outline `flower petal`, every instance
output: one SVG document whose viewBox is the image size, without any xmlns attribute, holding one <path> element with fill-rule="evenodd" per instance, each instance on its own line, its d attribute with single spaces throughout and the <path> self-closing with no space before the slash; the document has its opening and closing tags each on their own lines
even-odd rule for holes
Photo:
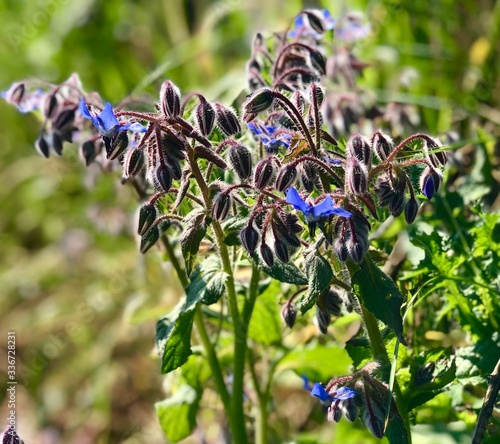
<svg viewBox="0 0 500 444">
<path fill-rule="evenodd" d="M 329 405 L 334 398 L 326 392 L 326 391 L 323 386 L 319 383 L 315 383 L 311 391 L 311 395 L 316 397 L 320 399 L 323 404 Z"/>
<path fill-rule="evenodd" d="M 297 191 L 294 187 L 290 187 L 287 192 L 286 197 L 286 201 L 291 204 L 296 209 L 301 211 L 302 213 L 307 214 L 309 211 L 310 207 L 300 196 Z"/>
<path fill-rule="evenodd" d="M 345 400 L 356 397 L 357 392 L 356 390 L 349 387 L 342 387 L 338 389 L 333 397 L 334 399 Z"/>
<path fill-rule="evenodd" d="M 128 130 L 133 132 L 136 133 L 146 132 L 147 128 L 141 124 L 137 122 L 132 122 L 134 123 L 123 124 L 125 125 L 120 125 L 120 130 Z"/>
<path fill-rule="evenodd" d="M 107 133 L 104 135 L 108 135 L 111 133 L 115 132 L 116 129 L 120 124 L 118 120 L 113 111 L 113 109 L 110 103 L 106 103 L 105 107 L 96 119 L 98 120 L 103 131 L 102 133 Z"/>
<path fill-rule="evenodd" d="M 335 209 L 333 201 L 331 197 L 332 196 L 326 196 L 326 197 L 323 201 L 318 204 L 311 207 L 311 213 L 314 218 L 318 218 L 328 216 L 335 213 L 333 213 Z"/>
</svg>

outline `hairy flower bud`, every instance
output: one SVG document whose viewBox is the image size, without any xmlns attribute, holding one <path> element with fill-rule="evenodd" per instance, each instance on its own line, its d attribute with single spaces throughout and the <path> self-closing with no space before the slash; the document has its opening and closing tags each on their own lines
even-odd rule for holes
<svg viewBox="0 0 500 444">
<path fill-rule="evenodd" d="M 301 163 L 298 170 L 299 174 L 299 179 L 301 184 L 305 190 L 309 193 L 313 191 L 318 179 L 318 172 L 316 167 L 313 162 L 306 161 Z"/>
<path fill-rule="evenodd" d="M 160 164 L 153 170 L 152 175 L 152 181 L 156 191 L 161 192 L 168 193 L 172 184 L 172 176 L 170 168 L 166 165 Z"/>
<path fill-rule="evenodd" d="M 292 164 L 288 164 L 281 168 L 276 179 L 275 185 L 276 189 L 282 192 L 289 188 L 294 182 L 297 177 L 297 170 L 296 166 Z"/>
<path fill-rule="evenodd" d="M 448 155 L 446 151 L 440 151 L 434 152 L 433 150 L 442 148 L 441 142 L 437 139 L 429 137 L 424 140 L 424 150 L 429 161 L 436 169 L 445 165 L 446 165 L 448 159 Z"/>
<path fill-rule="evenodd" d="M 230 194 L 226 192 L 222 192 L 215 198 L 212 209 L 212 215 L 216 220 L 221 221 L 225 219 L 230 209 L 231 203 L 231 198 Z"/>
<path fill-rule="evenodd" d="M 433 169 L 429 167 L 422 172 L 420 179 L 420 188 L 423 194 L 430 200 L 439 187 L 441 179 L 441 177 L 437 170 Z"/>
<path fill-rule="evenodd" d="M 141 238 L 140 251 L 143 255 L 145 253 L 159 240 L 160 234 L 159 228 L 156 226 L 154 226 L 145 233 Z"/>
<path fill-rule="evenodd" d="M 311 104 L 312 103 L 316 102 L 317 106 L 321 106 L 323 102 L 324 98 L 324 92 L 322 88 L 319 84 L 313 83 L 312 84 L 311 82 L 309 91 Z"/>
<path fill-rule="evenodd" d="M 88 166 L 94 161 L 98 153 L 97 150 L 95 143 L 91 140 L 84 141 L 81 147 L 81 154 L 85 162 L 85 165 Z"/>
<path fill-rule="evenodd" d="M 155 205 L 151 204 L 144 204 L 140 209 L 139 213 L 138 228 L 138 235 L 143 236 L 152 225 L 156 219 L 157 211 Z"/>
<path fill-rule="evenodd" d="M 248 226 L 242 229 L 240 233 L 240 239 L 241 237 L 242 244 L 250 256 L 253 256 L 255 252 L 259 239 L 259 233 L 252 225 L 248 225 Z"/>
<path fill-rule="evenodd" d="M 143 150 L 134 148 L 129 150 L 125 155 L 123 167 L 124 167 L 124 173 L 125 177 L 135 176 L 141 170 L 144 165 L 145 158 Z"/>
<path fill-rule="evenodd" d="M 107 137 L 103 137 L 103 139 L 106 151 L 106 156 L 108 160 L 113 160 L 117 158 L 124 153 L 127 148 L 129 143 L 129 139 L 127 133 L 124 131 L 119 133 L 112 139 Z"/>
<path fill-rule="evenodd" d="M 225 135 L 229 136 L 237 134 L 241 132 L 241 127 L 237 116 L 234 110 L 230 108 L 224 106 L 218 103 L 215 103 L 216 111 L 216 120 L 218 126 Z"/>
<path fill-rule="evenodd" d="M 282 239 L 280 238 L 276 238 L 275 236 L 274 251 L 279 260 L 284 263 L 288 263 L 289 261 L 290 256 L 287 243 Z"/>
<path fill-rule="evenodd" d="M 289 299 L 284 305 L 281 311 L 281 316 L 285 323 L 289 328 L 293 328 L 294 325 L 296 320 L 297 312 L 297 311 Z"/>
<path fill-rule="evenodd" d="M 260 113 L 266 110 L 272 106 L 274 99 L 273 91 L 269 88 L 263 88 L 255 92 L 250 95 L 243 105 L 243 116 L 242 118 L 243 122 L 248 123 L 253 120 Z"/>
<path fill-rule="evenodd" d="M 180 110 L 180 106 L 181 96 L 179 88 L 170 81 L 164 81 L 161 87 L 160 94 L 160 106 L 161 110 L 166 117 L 171 118 L 175 118 L 179 116 Z"/>
<path fill-rule="evenodd" d="M 372 147 L 380 161 L 385 161 L 392 151 L 394 147 L 394 143 L 391 137 L 385 134 L 378 130 L 372 137 Z"/>
<path fill-rule="evenodd" d="M 260 251 L 260 255 L 263 261 L 271 268 L 274 264 L 274 258 L 273 253 L 270 247 L 263 241 L 261 242 Z"/>
<path fill-rule="evenodd" d="M 418 212 L 419 206 L 419 205 L 415 198 L 410 198 L 407 202 L 404 209 L 405 213 L 405 219 L 408 224 L 412 224 L 415 219 Z"/>
<path fill-rule="evenodd" d="M 274 179 L 276 172 L 276 167 L 274 162 L 272 158 L 267 158 L 262 160 L 257 164 L 254 172 L 253 181 L 255 187 L 261 190 L 268 186 L 270 182 Z"/>
<path fill-rule="evenodd" d="M 242 145 L 238 144 L 229 147 L 228 152 L 228 159 L 231 165 L 241 180 L 245 180 L 249 178 L 252 172 L 252 159 L 251 154 L 249 149 Z"/>
<path fill-rule="evenodd" d="M 407 181 L 407 176 L 404 170 L 398 166 L 392 165 L 389 176 L 391 186 L 396 193 L 400 194 L 404 194 L 406 189 Z"/>
<path fill-rule="evenodd" d="M 44 100 L 44 104 L 43 108 L 45 117 L 48 119 L 52 118 L 54 116 L 58 106 L 58 102 L 56 94 L 54 92 L 46 96 Z"/>
<path fill-rule="evenodd" d="M 328 289 L 321 294 L 318 298 L 317 303 L 321 310 L 330 314 L 337 317 L 340 316 L 341 312 L 342 299 L 338 293 L 332 289 Z"/>
<path fill-rule="evenodd" d="M 55 119 L 54 125 L 54 129 L 61 131 L 65 130 L 69 127 L 73 126 L 74 121 L 75 117 L 75 109 L 69 108 L 70 109 L 65 109 L 60 112 Z"/>
<path fill-rule="evenodd" d="M 323 22 L 323 18 L 321 15 L 321 10 L 314 9 L 310 9 L 308 10 L 304 10 L 303 12 L 307 17 L 309 24 L 314 31 L 320 34 L 322 34 L 325 32 L 325 28 Z"/>
<path fill-rule="evenodd" d="M 328 329 L 328 327 L 331 321 L 331 315 L 328 313 L 324 311 L 318 306 L 317 305 L 317 309 L 315 317 L 317 324 L 318 327 L 322 334 L 326 334 Z"/>
<path fill-rule="evenodd" d="M 350 157 L 346 163 L 346 171 L 345 175 L 346 185 L 354 194 L 358 195 L 362 195 L 366 193 L 368 185 L 368 172 L 365 164 L 360 162 L 356 157 Z"/>
<path fill-rule="evenodd" d="M 48 142 L 45 137 L 44 133 L 42 132 L 39 136 L 35 143 L 35 146 L 38 152 L 42 155 L 47 158 L 50 156 L 50 146 Z"/>
<path fill-rule="evenodd" d="M 196 107 L 194 113 L 197 126 L 203 136 L 209 136 L 211 133 L 214 127 L 216 116 L 216 112 L 214 106 L 210 103 L 203 97 L 199 95 L 199 103 Z"/>
<path fill-rule="evenodd" d="M 417 387 L 428 383 L 432 380 L 435 369 L 435 363 L 431 361 L 432 362 L 427 362 L 425 366 L 419 366 L 414 376 L 414 383 Z"/>
<path fill-rule="evenodd" d="M 372 152 L 369 140 L 365 137 L 358 134 L 356 134 L 351 136 L 347 143 L 347 151 L 350 157 L 354 157 L 361 163 L 367 166 L 371 165 L 372 156 Z"/>
</svg>

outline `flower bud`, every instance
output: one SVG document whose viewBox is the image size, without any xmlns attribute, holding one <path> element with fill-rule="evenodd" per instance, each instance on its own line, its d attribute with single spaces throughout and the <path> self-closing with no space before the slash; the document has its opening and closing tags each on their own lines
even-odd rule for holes
<svg viewBox="0 0 500 444">
<path fill-rule="evenodd" d="M 195 109 L 195 119 L 198 127 L 200 131 L 203 136 L 209 136 L 213 129 L 215 123 L 216 113 L 214 106 L 207 101 L 203 96 L 199 96 L 199 103 Z"/>
<path fill-rule="evenodd" d="M 255 187 L 261 190 L 268 186 L 270 182 L 275 178 L 276 168 L 272 158 L 267 158 L 260 161 L 256 166 L 254 173 L 253 181 Z"/>
<path fill-rule="evenodd" d="M 54 129 L 59 130 L 61 131 L 66 129 L 70 126 L 72 126 L 75 118 L 75 110 L 73 109 L 65 109 L 60 112 L 57 116 L 54 123 Z"/>
<path fill-rule="evenodd" d="M 326 68 L 327 60 L 325 56 L 319 50 L 317 51 L 311 51 L 309 52 L 312 66 L 322 75 L 326 75 Z M 320 103 L 319 101 L 317 104 L 322 103 L 323 99 L 322 98 Z"/>
<path fill-rule="evenodd" d="M 310 86 L 309 95 L 310 93 L 310 100 L 313 104 L 315 100 L 318 107 L 323 103 L 324 97 L 324 92 L 321 86 L 315 83 L 311 83 Z"/>
<path fill-rule="evenodd" d="M 405 219 L 408 224 L 412 224 L 415 219 L 418 212 L 419 206 L 418 202 L 414 198 L 410 198 L 407 202 L 404 209 L 405 213 Z"/>
<path fill-rule="evenodd" d="M 144 165 L 145 158 L 144 157 L 144 153 L 142 149 L 138 149 L 134 148 L 129 150 L 125 155 L 123 167 L 124 167 L 124 173 L 125 177 L 129 177 L 134 176 L 141 170 Z"/>
<path fill-rule="evenodd" d="M 241 132 L 241 127 L 237 116 L 233 109 L 224 106 L 218 103 L 215 103 L 216 111 L 216 116 L 218 126 L 225 135 L 229 136 L 237 134 Z"/>
<path fill-rule="evenodd" d="M 273 91 L 269 88 L 263 88 L 255 92 L 250 95 L 243 105 L 243 115 L 242 119 L 246 124 L 253 120 L 260 113 L 266 110 L 272 106 L 274 100 L 274 96 Z"/>
<path fill-rule="evenodd" d="M 42 155 L 47 158 L 50 156 L 50 148 L 49 144 L 44 136 L 44 135 L 43 131 L 39 136 L 35 143 L 35 146 L 38 152 Z"/>
<path fill-rule="evenodd" d="M 145 233 L 141 238 L 140 251 L 143 255 L 145 253 L 159 240 L 160 234 L 159 228 L 156 226 L 154 226 Z"/>
<path fill-rule="evenodd" d="M 289 254 L 288 247 L 287 243 L 282 240 L 281 238 L 276 238 L 275 236 L 274 251 L 279 260 L 284 263 L 288 263 L 289 261 Z"/>
<path fill-rule="evenodd" d="M 299 167 L 299 179 L 301 184 L 305 190 L 309 193 L 313 191 L 317 181 L 318 176 L 318 172 L 316 166 L 312 162 L 306 161 L 301 163 Z"/>
<path fill-rule="evenodd" d="M 56 153 L 56 154 L 60 156 L 62 155 L 63 147 L 63 141 L 59 134 L 53 131 L 52 136 L 52 147 Z"/>
<path fill-rule="evenodd" d="M 4 94 L 2 91 L 2 95 L 7 102 L 18 106 L 20 105 L 24 97 L 26 90 L 25 84 L 23 82 L 19 82 L 13 84 Z"/>
<path fill-rule="evenodd" d="M 355 157 L 358 161 L 367 166 L 371 166 L 372 152 L 369 140 L 365 137 L 358 134 L 354 134 L 356 135 L 351 136 L 347 143 L 347 152 L 351 157 Z"/>
<path fill-rule="evenodd" d="M 392 151 L 394 147 L 394 143 L 391 137 L 385 134 L 378 130 L 372 137 L 372 145 L 375 152 L 380 161 L 384 161 L 389 156 Z"/>
<path fill-rule="evenodd" d="M 212 215 L 216 220 L 221 221 L 225 219 L 230 209 L 231 203 L 231 198 L 230 194 L 226 192 L 222 192 L 215 198 L 212 209 Z"/>
<path fill-rule="evenodd" d="M 321 11 L 316 9 L 312 9 L 308 10 L 304 10 L 303 12 L 307 17 L 309 24 L 314 31 L 320 34 L 322 34 L 325 32 L 325 28 L 323 23 L 323 19 L 321 15 L 320 16 Z"/>
<path fill-rule="evenodd" d="M 271 248 L 263 241 L 262 243 L 261 241 L 260 251 L 260 255 L 262 259 L 269 267 L 273 267 L 274 263 L 274 257 Z"/>
<path fill-rule="evenodd" d="M 328 289 L 321 294 L 318 298 L 317 303 L 321 310 L 330 314 L 337 317 L 341 315 L 341 309 L 342 299 L 337 292 L 331 289 Z"/>
<path fill-rule="evenodd" d="M 349 253 L 345 240 L 338 238 L 335 242 L 333 246 L 334 250 L 338 257 L 341 262 L 345 262 L 349 256 Z"/>
<path fill-rule="evenodd" d="M 45 97 L 44 104 L 44 114 L 47 119 L 49 119 L 53 117 L 58 106 L 58 101 L 55 93 L 52 93 Z"/>
<path fill-rule="evenodd" d="M 281 316 L 285 323 L 289 328 L 293 328 L 294 325 L 296 320 L 297 312 L 295 308 L 291 303 L 290 300 L 286 302 L 281 311 Z"/>
<path fill-rule="evenodd" d="M 315 316 L 318 328 L 322 334 L 326 334 L 328 329 L 328 327 L 331 321 L 331 316 L 329 313 L 325 312 L 322 310 L 317 306 L 316 316 Z"/>
<path fill-rule="evenodd" d="M 385 418 L 381 417 L 377 408 L 376 411 L 365 409 L 363 416 L 363 421 L 372 434 L 376 437 L 380 439 L 384 436 L 384 424 Z"/>
<path fill-rule="evenodd" d="M 351 190 L 354 194 L 358 195 L 362 195 L 366 193 L 368 185 L 368 172 L 365 164 L 360 162 L 356 157 L 352 157 L 347 160 L 346 165 L 346 171 L 345 176 L 346 184 Z"/>
<path fill-rule="evenodd" d="M 258 243 L 259 237 L 259 233 L 252 225 L 248 225 L 248 226 L 242 229 L 240 233 L 240 237 L 243 245 L 246 250 L 250 256 L 254 255 Z"/>
<path fill-rule="evenodd" d="M 294 182 L 297 176 L 297 167 L 293 164 L 289 164 L 281 168 L 276 179 L 275 185 L 276 189 L 282 192 L 289 188 Z"/>
<path fill-rule="evenodd" d="M 138 231 L 138 235 L 143 236 L 146 232 L 152 225 L 156 219 L 157 213 L 156 207 L 152 204 L 144 204 L 141 208 L 139 212 Z"/>
<path fill-rule="evenodd" d="M 85 165 L 88 166 L 94 161 L 98 153 L 97 154 L 97 149 L 94 142 L 90 140 L 84 141 L 81 147 L 81 154 L 85 162 Z"/>
<path fill-rule="evenodd" d="M 171 118 L 175 118 L 179 115 L 180 111 L 180 106 L 181 96 L 179 88 L 170 81 L 164 81 L 161 87 L 160 94 L 160 106 L 161 110 L 166 117 Z"/>
<path fill-rule="evenodd" d="M 229 162 L 241 180 L 245 180 L 249 178 L 251 174 L 252 170 L 252 159 L 251 154 L 249 149 L 242 145 L 238 144 L 229 147 L 228 152 Z"/>
<path fill-rule="evenodd" d="M 399 193 L 395 193 L 389 208 L 391 212 L 391 213 L 394 217 L 398 217 L 403 211 L 405 207 L 405 198 L 404 194 Z"/>
<path fill-rule="evenodd" d="M 419 366 L 416 373 L 414 377 L 414 385 L 418 386 L 426 384 L 432 381 L 433 376 L 435 369 L 435 363 L 431 361 L 424 366 Z"/>
<path fill-rule="evenodd" d="M 339 422 L 342 416 L 342 411 L 340 407 L 341 402 L 338 400 L 336 400 L 328 407 L 327 418 L 328 421 L 333 422 Z"/>
<path fill-rule="evenodd" d="M 303 95 L 301 91 L 297 89 L 298 90 L 295 90 L 290 99 L 300 114 L 303 114 L 305 109 L 305 100 Z"/>
<path fill-rule="evenodd" d="M 406 189 L 407 180 L 407 176 L 403 169 L 394 165 L 390 169 L 389 177 L 391 186 L 396 193 L 400 194 L 404 194 Z"/>
<path fill-rule="evenodd" d="M 358 408 L 354 399 L 347 399 L 342 402 L 341 405 L 342 412 L 343 412 L 347 420 L 353 422 L 357 419 L 358 413 Z"/>
<path fill-rule="evenodd" d="M 170 168 L 166 165 L 160 164 L 153 170 L 152 177 L 152 181 L 156 191 L 161 192 L 168 193 L 172 184 L 172 176 Z"/>
<path fill-rule="evenodd" d="M 447 164 L 448 155 L 446 151 L 433 152 L 433 150 L 442 148 L 441 142 L 437 139 L 429 137 L 425 139 L 424 144 L 424 150 L 430 163 L 436 168 L 442 167 Z"/>
<path fill-rule="evenodd" d="M 106 156 L 108 160 L 113 160 L 117 158 L 124 153 L 127 148 L 129 143 L 129 139 L 127 133 L 124 131 L 118 133 L 112 140 L 108 137 L 103 137 L 106 152 Z"/>
<path fill-rule="evenodd" d="M 441 178 L 440 174 L 435 170 L 429 167 L 423 171 L 423 172 L 420 178 L 420 188 L 423 193 L 429 201 L 437 190 L 438 190 Z"/>
</svg>

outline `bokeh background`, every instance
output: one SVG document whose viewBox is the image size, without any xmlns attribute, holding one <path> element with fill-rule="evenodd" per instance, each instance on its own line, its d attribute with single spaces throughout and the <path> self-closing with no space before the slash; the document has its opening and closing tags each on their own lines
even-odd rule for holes
<svg viewBox="0 0 500 444">
<path fill-rule="evenodd" d="M 155 321 L 176 303 L 182 291 L 154 251 L 140 256 L 134 231 L 137 202 L 132 191 L 120 185 L 116 175 L 83 168 L 76 150 L 67 149 L 61 158 L 44 159 L 36 153 L 33 145 L 41 124 L 34 115 L 23 115 L 0 99 L 0 333 L 0 401 L 5 397 L 7 330 L 17 332 L 17 429 L 27 444 L 62 443 L 165 443 L 152 405 L 165 397 L 163 388 L 169 379 L 161 375 L 154 349 Z M 204 0 L 40 0 L 34 1 L 0 0 L 0 90 L 6 90 L 14 81 L 37 77 L 57 84 L 78 71 L 86 91 L 97 91 L 113 104 L 132 93 L 156 95 L 162 79 L 170 78 L 184 91 L 195 90 L 229 105 L 246 86 L 245 62 L 249 55 L 252 36 L 257 31 L 282 31 L 303 7 L 327 7 L 334 17 L 352 10 L 362 11 L 372 24 L 372 35 L 356 49 L 358 57 L 371 63 L 360 81 L 382 104 L 394 99 L 417 106 L 422 127 L 437 135 L 454 128 L 463 138 L 473 139 L 478 125 L 498 140 L 500 133 L 499 82 L 500 2 L 491 0 L 394 1 Z M 485 177 L 488 187 L 482 197 L 489 208 L 498 208 L 498 145 L 492 156 L 493 178 Z M 462 442 L 451 434 L 440 436 L 437 430 L 427 430 L 427 444 L 436 434 L 439 443 Z M 6 406 L 1 405 L 0 426 L 5 426 Z M 461 155 L 467 160 L 475 158 L 466 146 Z M 311 442 L 328 435 L 319 430 Z M 358 442 L 355 434 L 344 442 Z"/>
</svg>

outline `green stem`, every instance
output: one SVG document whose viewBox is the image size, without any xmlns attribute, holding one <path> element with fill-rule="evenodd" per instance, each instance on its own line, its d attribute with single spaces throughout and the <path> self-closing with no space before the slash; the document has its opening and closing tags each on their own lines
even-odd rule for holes
<svg viewBox="0 0 500 444">
<path fill-rule="evenodd" d="M 241 323 L 237 302 L 237 298 L 235 286 L 233 270 L 228 250 L 224 240 L 224 235 L 223 230 L 219 222 L 215 220 L 211 223 L 222 264 L 222 268 L 227 277 L 226 280 L 226 287 L 228 298 L 229 311 L 232 319 L 235 337 L 234 348 L 234 359 L 233 382 L 230 412 L 228 414 L 228 418 L 232 434 L 233 442 L 239 444 L 247 444 L 247 438 L 243 406 L 244 396 L 244 378 L 246 347 L 247 347 L 246 338 L 248 323 Z M 199 186 L 208 214 L 211 210 L 212 204 L 207 184 L 192 153 L 190 159 L 191 170 L 193 175 Z"/>
<path fill-rule="evenodd" d="M 267 407 L 269 394 L 267 390 L 263 390 L 259 382 L 259 378 L 255 369 L 255 363 L 250 350 L 248 353 L 248 362 L 254 387 L 258 399 L 258 406 L 257 404 L 258 413 L 256 416 L 256 427 L 255 440 L 256 444 L 268 444 L 268 424 L 267 420 L 268 414 Z M 249 287 L 248 297 L 245 303 L 242 316 L 242 322 L 249 326 L 250 321 L 258 294 L 258 287 L 260 275 L 260 271 L 254 261 L 252 263 L 252 274 Z M 246 339 L 244 343 L 248 343 Z"/>
<path fill-rule="evenodd" d="M 389 376 L 385 379 L 390 380 L 390 374 L 385 374 L 391 369 L 391 363 L 379 329 L 376 317 L 362 305 L 361 306 L 362 314 L 368 334 L 371 347 L 375 359 L 381 363 L 384 374 L 384 376 Z M 402 395 L 397 379 L 394 379 L 394 398 L 398 411 L 402 418 L 408 435 L 408 442 L 411 442 L 410 425 L 406 404 Z"/>
</svg>

